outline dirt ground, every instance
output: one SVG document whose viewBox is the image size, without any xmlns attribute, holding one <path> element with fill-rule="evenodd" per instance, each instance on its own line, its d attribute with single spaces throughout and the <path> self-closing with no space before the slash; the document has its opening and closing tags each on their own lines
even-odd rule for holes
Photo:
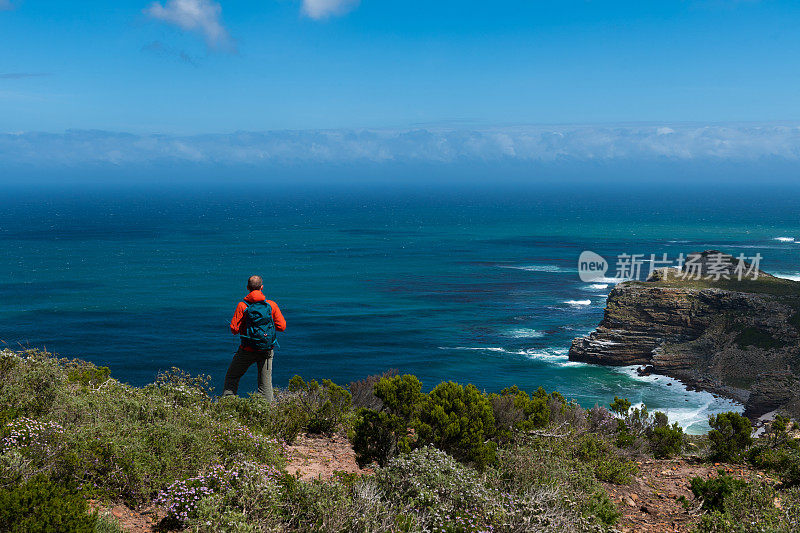
<svg viewBox="0 0 800 533">
<path fill-rule="evenodd" d="M 694 464 L 684 459 L 666 460 L 652 460 L 639 461 L 640 471 L 630 485 L 619 485 L 605 484 L 609 495 L 623 514 L 617 526 L 618 530 L 624 533 L 644 532 L 648 533 L 675 532 L 690 532 L 700 518 L 700 512 L 695 503 L 689 484 L 691 478 L 715 476 L 720 468 L 736 478 L 752 480 L 769 480 L 770 478 L 759 472 L 741 465 L 724 465 Z M 691 506 L 688 510 L 678 498 L 683 495 Z"/>
<path fill-rule="evenodd" d="M 327 437 L 306 435 L 298 437 L 293 445 L 288 447 L 287 460 L 288 458 L 287 472 L 294 475 L 299 472 L 301 479 L 311 480 L 319 477 L 324 478 L 330 477 L 334 472 L 339 471 L 350 473 L 366 473 L 372 471 L 359 469 L 352 446 L 345 435 L 335 435 L 331 437 Z"/>
</svg>

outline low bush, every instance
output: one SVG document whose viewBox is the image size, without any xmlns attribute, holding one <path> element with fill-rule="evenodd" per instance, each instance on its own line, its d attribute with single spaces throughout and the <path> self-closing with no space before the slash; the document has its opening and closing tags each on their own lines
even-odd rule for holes
<svg viewBox="0 0 800 533">
<path fill-rule="evenodd" d="M 361 380 L 355 381 L 349 384 L 348 388 L 352 396 L 352 405 L 357 409 L 363 408 L 378 411 L 382 410 L 383 402 L 375 395 L 375 385 L 383 378 L 389 378 L 399 375 L 398 369 L 390 369 L 380 375 L 371 375 Z"/>
<path fill-rule="evenodd" d="M 680 455 L 685 445 L 685 436 L 682 428 L 676 422 L 671 426 L 664 424 L 654 426 L 648 436 L 651 450 L 655 458 L 659 459 L 670 458 L 670 457 Z"/>
<path fill-rule="evenodd" d="M 611 458 L 609 459 L 601 459 L 596 462 L 594 466 L 594 473 L 598 480 L 620 485 L 629 483 L 633 475 L 638 472 L 638 466 L 632 461 L 619 458 Z"/>
<path fill-rule="evenodd" d="M 720 470 L 718 476 L 706 479 L 695 477 L 690 480 L 690 488 L 695 497 L 702 500 L 702 508 L 707 511 L 722 511 L 724 508 L 725 500 L 738 491 L 739 491 L 747 485 L 744 481 L 736 479 L 729 475 L 726 475 L 724 470 Z"/>
<path fill-rule="evenodd" d="M 703 499 L 703 508 L 708 510 L 702 517 L 695 531 L 699 533 L 760 533 L 764 532 L 777 533 L 795 533 L 800 527 L 800 493 L 795 489 L 788 491 L 778 491 L 768 482 L 748 482 L 733 479 L 729 476 L 721 476 L 707 480 L 696 478 L 692 480 L 692 490 Z"/>
<path fill-rule="evenodd" d="M 595 475 L 595 463 L 611 451 L 610 444 L 595 435 L 578 436 L 568 435 L 562 438 L 531 436 L 518 440 L 513 445 L 501 450 L 497 473 L 503 481 L 502 489 L 515 494 L 534 493 L 549 496 L 541 502 L 542 516 L 546 516 L 552 529 L 562 531 L 585 531 L 613 525 L 620 515 Z"/>
<path fill-rule="evenodd" d="M 359 410 L 354 426 L 352 441 L 357 460 L 362 467 L 374 461 L 383 466 L 398 453 L 411 451 L 416 441 L 413 428 L 418 424 L 418 415 L 424 396 L 421 391 L 422 385 L 416 377 L 411 375 L 382 377 L 374 386 L 374 394 L 380 401 L 382 406 L 380 411 L 363 408 Z"/>
<path fill-rule="evenodd" d="M 473 463 L 479 467 L 492 463 L 496 460 L 496 443 L 489 441 L 494 435 L 495 423 L 489 399 L 473 385 L 462 386 L 453 382 L 443 382 L 433 389 L 423 401 L 419 416 L 419 423 L 416 428 L 420 442 L 431 444 L 451 454 L 459 460 Z"/>
<path fill-rule="evenodd" d="M 354 434 L 352 442 L 358 464 L 362 467 L 374 462 L 381 466 L 385 466 L 388 461 L 398 453 L 410 451 L 411 443 L 408 433 L 409 429 L 406 422 L 398 416 L 387 412 L 379 412 L 361 408 L 354 424 Z"/>
<path fill-rule="evenodd" d="M 352 397 L 348 391 L 329 380 L 323 380 L 321 384 L 314 380 L 306 381 L 296 374 L 289 382 L 288 387 L 289 392 L 297 394 L 297 399 L 306 420 L 305 427 L 309 433 L 326 434 L 332 433 L 345 422 L 350 411 Z"/>
<path fill-rule="evenodd" d="M 752 444 L 751 429 L 750 421 L 745 417 L 735 412 L 725 412 L 709 417 L 709 424 L 712 428 L 707 435 L 710 443 L 711 459 L 723 462 L 737 462 L 741 461 L 748 447 Z"/>
<path fill-rule="evenodd" d="M 478 472 L 459 463 L 443 451 L 429 447 L 424 447 L 408 454 L 392 459 L 387 466 L 376 473 L 376 481 L 379 488 L 403 502 L 404 507 L 418 510 L 435 531 L 476 531 L 489 529 L 502 512 L 491 490 Z"/>
<path fill-rule="evenodd" d="M 784 441 L 777 444 L 760 444 L 751 448 L 747 455 L 747 460 L 755 467 L 776 472 L 779 476 L 782 483 L 786 486 L 800 486 L 800 444 L 796 441 Z"/>
<path fill-rule="evenodd" d="M 12 533 L 93 533 L 97 521 L 96 515 L 89 512 L 86 500 L 75 491 L 55 483 L 43 476 L 38 476 L 20 484 L 5 488 L 0 488 L 0 531 Z"/>
<path fill-rule="evenodd" d="M 0 457 L 0 484 L 16 484 L 45 473 L 56 482 L 68 485 L 73 483 L 88 496 L 126 501 L 132 505 L 148 502 L 160 491 L 176 480 L 187 478 L 213 464 L 231 465 L 243 458 L 279 466 L 281 446 L 272 436 L 241 424 L 232 410 L 225 407 L 226 401 L 217 401 L 208 396 L 205 379 L 173 371 L 161 374 L 156 383 L 142 388 L 130 387 L 106 376 L 106 372 L 85 362 L 53 359 L 37 352 L 14 356 L 12 376 L 0 376 L 0 405 L 16 405 L 15 417 L 3 430 L 3 442 Z M 30 400 L 44 390 L 46 399 Z M 46 376 L 49 384 L 44 386 L 38 381 Z"/>
</svg>

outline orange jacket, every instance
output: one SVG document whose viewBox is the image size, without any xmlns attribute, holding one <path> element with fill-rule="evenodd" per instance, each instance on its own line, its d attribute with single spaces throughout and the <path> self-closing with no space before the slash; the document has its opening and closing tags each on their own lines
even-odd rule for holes
<svg viewBox="0 0 800 533">
<path fill-rule="evenodd" d="M 276 331 L 285 331 L 286 327 L 286 321 L 275 301 L 267 300 L 260 290 L 256 290 L 249 293 L 244 300 L 250 303 L 261 301 L 266 301 L 271 306 L 273 319 Z M 244 301 L 240 301 L 237 306 L 231 320 L 230 327 L 232 334 L 239 334 L 242 317 L 247 305 Z M 248 351 L 253 351 L 253 349 L 242 345 L 241 349 Z"/>
</svg>

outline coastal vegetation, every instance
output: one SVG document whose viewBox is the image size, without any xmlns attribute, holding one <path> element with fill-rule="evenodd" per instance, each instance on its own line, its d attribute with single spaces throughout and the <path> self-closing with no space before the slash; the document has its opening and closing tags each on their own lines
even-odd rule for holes
<svg viewBox="0 0 800 533">
<path fill-rule="evenodd" d="M 608 406 L 585 409 L 554 391 L 537 390 L 529 393 L 513 386 L 488 395 L 473 386 L 444 381 L 426 393 L 417 377 L 390 372 L 344 386 L 295 376 L 271 404 L 258 397 L 215 397 L 208 376 L 193 376 L 176 369 L 160 373 L 152 384 L 138 389 L 114 379 L 106 368 L 33 350 L 24 352 L 0 351 L 0 529 L 7 531 L 121 531 L 120 523 L 104 509 L 119 502 L 153 516 L 159 530 L 254 532 L 269 531 L 430 531 L 453 532 L 502 531 L 607 531 L 620 525 L 625 504 L 611 494 L 636 480 L 645 465 L 657 461 L 691 461 L 699 465 L 720 463 L 722 472 L 680 481 L 690 497 L 683 499 L 690 522 L 697 531 L 796 531 L 800 522 L 800 449 L 795 422 L 778 416 L 762 437 L 751 441 L 749 420 L 733 412 L 713 416 L 709 436 L 689 436 L 666 416 L 618 397 Z M 304 433 L 347 435 L 363 471 L 306 480 L 287 471 L 287 447 Z M 764 474 L 756 480 L 730 474 L 735 463 Z"/>
</svg>

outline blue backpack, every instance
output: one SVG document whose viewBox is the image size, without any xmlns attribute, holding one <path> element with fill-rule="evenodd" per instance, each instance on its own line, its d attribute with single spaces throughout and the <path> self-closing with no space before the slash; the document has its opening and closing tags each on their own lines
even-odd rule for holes
<svg viewBox="0 0 800 533">
<path fill-rule="evenodd" d="M 277 345 L 276 331 L 272 315 L 272 309 L 270 304 L 265 301 L 260 301 L 251 303 L 244 301 L 247 305 L 242 318 L 240 329 L 240 337 L 242 345 L 258 351 L 263 351 L 270 350 Z"/>
</svg>

